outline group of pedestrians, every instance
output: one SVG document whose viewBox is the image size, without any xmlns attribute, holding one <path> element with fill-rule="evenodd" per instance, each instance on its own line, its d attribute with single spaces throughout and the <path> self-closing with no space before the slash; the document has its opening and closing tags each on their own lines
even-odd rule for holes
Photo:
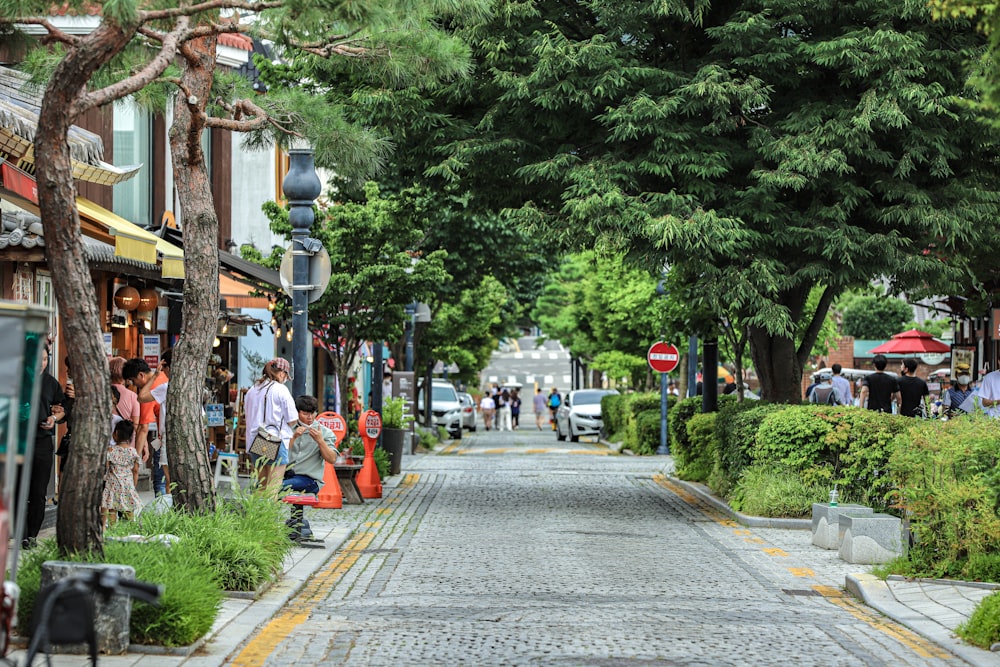
<svg viewBox="0 0 1000 667">
<path fill-rule="evenodd" d="M 484 391 L 479 402 L 480 413 L 483 419 L 485 430 L 511 431 L 518 429 L 522 402 L 518 388 L 502 388 L 495 384 Z"/>
<path fill-rule="evenodd" d="M 917 375 L 918 361 L 913 358 L 905 358 L 900 361 L 898 377 L 887 373 L 888 359 L 883 354 L 876 354 L 872 361 L 875 371 L 861 378 L 857 405 L 870 410 L 919 418 L 938 416 L 948 418 L 974 411 L 977 407 L 973 396 L 978 396 L 979 405 L 988 416 L 1000 417 L 1000 370 L 985 375 L 977 392 L 972 386 L 970 366 L 966 363 L 957 363 L 952 385 L 942 393 L 939 404 L 933 400 L 927 381 Z M 855 405 L 850 382 L 842 376 L 842 367 L 835 363 L 831 368 L 832 372 L 823 372 L 818 375 L 816 383 L 807 388 L 806 397 L 810 403 L 837 405 Z"/>
</svg>

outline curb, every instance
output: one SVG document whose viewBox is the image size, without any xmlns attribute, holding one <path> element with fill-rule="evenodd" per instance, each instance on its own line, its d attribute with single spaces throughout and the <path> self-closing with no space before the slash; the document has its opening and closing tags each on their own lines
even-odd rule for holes
<svg viewBox="0 0 1000 667">
<path fill-rule="evenodd" d="M 976 667 L 995 667 L 1000 664 L 1000 658 L 997 654 L 966 643 L 955 635 L 952 631 L 900 603 L 895 597 L 886 582 L 872 574 L 853 574 L 846 577 L 845 586 L 847 591 L 859 599 L 866 605 L 874 609 Z M 952 585 L 964 583 L 949 581 Z"/>
<path fill-rule="evenodd" d="M 760 517 L 743 514 L 733 509 L 725 502 L 715 496 L 702 484 L 681 480 L 675 477 L 670 477 L 671 482 L 681 486 L 718 510 L 728 515 L 742 525 L 753 528 L 774 528 L 794 530 L 812 530 L 812 524 L 811 519 L 797 519 Z"/>
</svg>

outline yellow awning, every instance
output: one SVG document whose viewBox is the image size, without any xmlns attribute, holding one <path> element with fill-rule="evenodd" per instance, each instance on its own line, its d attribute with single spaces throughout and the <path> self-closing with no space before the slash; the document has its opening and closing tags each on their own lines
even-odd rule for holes
<svg viewBox="0 0 1000 667">
<path fill-rule="evenodd" d="M 115 255 L 157 265 L 158 252 L 162 255 L 161 274 L 163 278 L 184 278 L 183 250 L 154 234 L 82 197 L 77 197 L 77 205 L 80 216 L 107 226 L 111 235 L 115 237 Z"/>
</svg>

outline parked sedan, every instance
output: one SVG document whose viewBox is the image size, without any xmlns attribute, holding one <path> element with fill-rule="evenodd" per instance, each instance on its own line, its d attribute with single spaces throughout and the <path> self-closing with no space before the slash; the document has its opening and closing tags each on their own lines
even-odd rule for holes
<svg viewBox="0 0 1000 667">
<path fill-rule="evenodd" d="M 462 427 L 471 432 L 475 432 L 477 428 L 476 404 L 472 396 L 469 393 L 459 392 L 459 398 L 462 405 Z"/>
<path fill-rule="evenodd" d="M 569 392 L 560 405 L 556 413 L 556 428 L 557 440 L 562 441 L 568 437 L 570 441 L 577 442 L 580 436 L 599 436 L 603 425 L 601 411 L 601 399 L 608 394 L 618 394 L 617 390 L 593 389 L 583 389 Z"/>
</svg>

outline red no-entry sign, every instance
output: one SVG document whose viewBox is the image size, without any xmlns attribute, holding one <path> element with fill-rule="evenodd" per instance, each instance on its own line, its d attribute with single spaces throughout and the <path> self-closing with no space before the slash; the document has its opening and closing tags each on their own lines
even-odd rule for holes
<svg viewBox="0 0 1000 667">
<path fill-rule="evenodd" d="M 680 356 L 677 348 L 673 345 L 661 341 L 653 344 L 649 349 L 647 355 L 647 360 L 649 365 L 655 372 L 668 373 L 674 370 L 678 365 L 680 360 Z"/>
</svg>

